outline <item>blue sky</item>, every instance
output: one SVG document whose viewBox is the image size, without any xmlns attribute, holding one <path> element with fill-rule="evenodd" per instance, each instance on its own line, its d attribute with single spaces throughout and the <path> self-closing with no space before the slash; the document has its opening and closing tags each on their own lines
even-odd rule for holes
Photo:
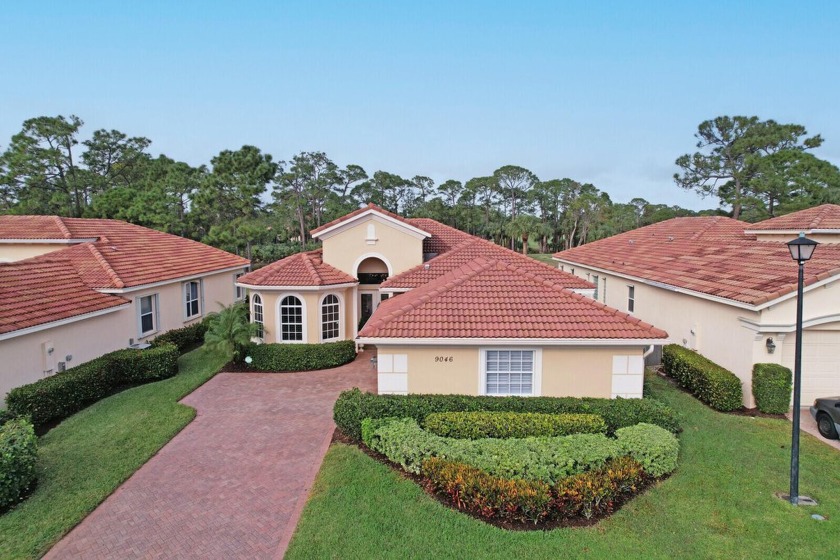
<svg viewBox="0 0 840 560">
<path fill-rule="evenodd" d="M 744 114 L 803 124 L 826 139 L 817 155 L 840 165 L 840 32 L 840 2 L 747 2 L 362 2 L 34 2 L 5 3 L 0 21 L 0 149 L 27 117 L 74 113 L 86 121 L 85 134 L 104 127 L 152 139 L 152 151 L 194 164 L 206 163 L 218 151 L 252 143 L 281 160 L 303 150 L 324 150 L 337 164 L 359 163 L 370 173 L 380 168 L 406 176 L 425 174 L 439 182 L 488 174 L 503 164 L 523 165 L 543 179 L 568 177 L 592 183 L 622 202 L 635 197 L 697 209 L 718 204 L 680 190 L 672 181 L 675 157 L 694 149 L 694 133 L 699 122 L 723 114 Z"/>
</svg>

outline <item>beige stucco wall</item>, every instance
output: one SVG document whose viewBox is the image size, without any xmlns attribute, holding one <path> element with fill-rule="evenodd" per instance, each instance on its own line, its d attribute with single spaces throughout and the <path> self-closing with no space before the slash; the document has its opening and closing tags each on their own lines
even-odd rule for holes
<svg viewBox="0 0 840 560">
<path fill-rule="evenodd" d="M 55 362 L 64 361 L 67 355 L 74 356 L 67 364 L 68 369 L 108 352 L 129 346 L 129 342 L 147 342 L 166 331 L 185 326 L 199 320 L 208 313 L 219 309 L 218 302 L 229 306 L 234 300 L 234 272 L 226 272 L 206 276 L 201 279 L 203 288 L 203 307 L 201 316 L 188 320 L 184 318 L 185 309 L 182 281 L 119 295 L 131 301 L 127 307 L 108 314 L 81 320 L 21 336 L 0 341 L 0 396 L 4 396 L 11 388 L 38 380 L 44 376 L 44 360 L 42 346 L 43 342 L 53 342 Z M 139 331 L 139 298 L 151 294 L 158 294 L 157 330 L 141 338 Z"/>
<path fill-rule="evenodd" d="M 250 291 L 252 301 L 255 294 L 259 294 L 262 298 L 264 309 L 264 325 L 265 335 L 263 339 L 263 343 L 279 343 L 279 326 L 280 316 L 279 303 L 288 295 L 292 295 L 300 299 L 304 306 L 304 320 L 305 339 L 302 343 L 321 343 L 321 302 L 326 295 L 331 294 L 338 296 L 340 308 L 340 331 L 339 340 L 345 340 L 354 338 L 353 319 L 354 292 L 353 288 L 325 288 L 318 291 L 302 291 L 286 290 L 282 291 L 254 290 Z M 253 300 L 252 302 L 252 318 L 253 316 Z"/>
<path fill-rule="evenodd" d="M 422 239 L 410 234 L 375 216 L 369 216 L 347 229 L 323 240 L 323 258 L 325 262 L 351 275 L 356 275 L 358 263 L 366 256 L 375 256 L 390 264 L 392 276 L 423 263 Z M 368 242 L 368 224 L 373 224 L 375 231 L 375 241 Z"/>
<path fill-rule="evenodd" d="M 643 353 L 643 347 L 526 347 L 510 346 L 511 349 L 531 349 L 541 352 L 541 388 L 539 396 L 582 396 L 611 398 L 613 389 L 613 359 L 617 356 L 637 356 L 640 360 Z M 476 395 L 481 393 L 481 346 L 403 346 L 379 344 L 377 348 L 381 367 L 383 356 L 405 356 L 407 365 L 407 393 L 459 394 Z M 503 349 L 507 347 L 493 345 L 485 349 Z M 638 380 L 638 397 L 641 392 L 641 376 Z"/>
<path fill-rule="evenodd" d="M 736 374 L 741 380 L 747 406 L 751 406 L 751 380 L 756 344 L 756 333 L 744 327 L 738 318 L 743 317 L 756 321 L 760 320 L 760 313 L 648 285 L 607 273 L 594 271 L 575 264 L 575 275 L 586 278 L 596 273 L 599 277 L 599 300 L 608 305 L 622 311 L 628 311 L 628 286 L 632 285 L 635 289 L 635 306 L 633 315 L 668 332 L 670 341 L 696 350 L 705 356 Z M 565 264 L 565 270 L 569 271 L 571 265 Z"/>
<path fill-rule="evenodd" d="M 13 262 L 37 256 L 48 253 L 68 247 L 68 244 L 21 243 L 23 244 L 12 244 L 0 243 L 0 262 Z"/>
</svg>

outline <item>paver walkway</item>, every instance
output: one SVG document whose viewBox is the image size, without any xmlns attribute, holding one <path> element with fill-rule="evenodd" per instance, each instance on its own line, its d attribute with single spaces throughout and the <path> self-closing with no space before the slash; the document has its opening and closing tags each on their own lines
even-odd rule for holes
<svg viewBox="0 0 840 560">
<path fill-rule="evenodd" d="M 255 373 L 220 373 L 181 402 L 197 409 L 196 419 L 181 432 L 51 550 L 45 558 L 53 559 L 148 558 L 187 559 L 282 558 L 333 433 L 332 406 L 340 391 L 354 386 L 375 391 L 377 376 L 370 363 L 371 351 L 366 351 L 352 363 L 335 369 L 313 372 L 275 374 Z"/>
</svg>

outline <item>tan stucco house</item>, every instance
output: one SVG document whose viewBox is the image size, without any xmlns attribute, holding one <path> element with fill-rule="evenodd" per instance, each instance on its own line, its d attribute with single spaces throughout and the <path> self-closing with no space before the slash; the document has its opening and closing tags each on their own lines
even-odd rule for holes
<svg viewBox="0 0 840 560">
<path fill-rule="evenodd" d="M 746 406 L 752 406 L 751 374 L 754 363 L 773 362 L 793 368 L 795 335 L 797 268 L 785 244 L 802 232 L 821 243 L 805 267 L 803 354 L 803 404 L 820 396 L 840 394 L 840 218 L 840 205 L 824 205 L 754 224 L 721 217 L 676 218 L 554 254 L 560 269 L 597 284 L 595 299 L 667 330 L 673 341 L 693 349 L 734 372 L 742 381 Z"/>
<path fill-rule="evenodd" d="M 371 204 L 312 231 L 312 235 L 323 242 L 320 250 L 297 254 L 240 277 L 237 285 L 250 291 L 252 320 L 260 324 L 262 343 L 312 343 L 355 339 L 360 347 L 375 345 L 377 349 L 378 388 L 380 393 L 426 393 L 560 395 L 611 397 L 641 397 L 644 353 L 668 338 L 666 333 L 632 316 L 593 301 L 594 287 L 591 282 L 427 218 L 407 219 Z"/>
<path fill-rule="evenodd" d="M 83 363 L 111 351 L 132 346 L 143 347 L 158 334 L 195 323 L 219 307 L 244 298 L 245 291 L 235 286 L 236 277 L 247 271 L 249 260 L 194 241 L 115 220 L 62 218 L 57 216 L 0 216 L 0 389 L 0 398 L 13 388 Z"/>
</svg>

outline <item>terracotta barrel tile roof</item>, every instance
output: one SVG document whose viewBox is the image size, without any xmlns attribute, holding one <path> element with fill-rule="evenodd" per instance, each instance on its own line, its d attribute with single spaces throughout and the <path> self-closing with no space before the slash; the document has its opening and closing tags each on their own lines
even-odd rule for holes
<svg viewBox="0 0 840 560">
<path fill-rule="evenodd" d="M 755 223 L 747 227 L 747 231 L 764 230 L 786 230 L 799 231 L 822 230 L 840 230 L 840 205 L 830 204 L 826 204 L 795 212 Z"/>
<path fill-rule="evenodd" d="M 422 286 L 383 302 L 359 334 L 363 338 L 440 338 L 581 339 L 660 339 L 668 337 L 666 333 L 633 317 L 570 291 L 563 286 L 529 270 L 499 260 L 477 257 Z"/>
<path fill-rule="evenodd" d="M 356 283 L 357 279 L 323 262 L 321 249 L 308 252 L 295 254 L 240 277 L 238 281 L 243 284 L 254 286 L 293 286 L 300 287 L 333 285 L 337 284 Z"/>
<path fill-rule="evenodd" d="M 475 238 L 472 235 L 429 218 L 410 218 L 406 221 L 412 225 L 431 234 L 431 237 L 424 239 L 423 244 L 423 252 L 427 254 L 444 254 L 463 241 Z"/>
<path fill-rule="evenodd" d="M 34 216 L 0 215 L 0 239 L 16 239 L 39 240 L 64 240 L 71 239 L 72 235 L 59 216 Z"/>
<path fill-rule="evenodd" d="M 757 241 L 754 236 L 742 233 L 747 223 L 720 217 L 692 217 L 669 220 L 557 253 L 555 257 L 563 261 L 596 268 L 752 305 L 765 303 L 795 290 L 797 281 L 797 266 L 783 242 Z M 823 244 L 819 247 L 806 267 L 806 285 L 840 272 L 840 245 Z"/>
<path fill-rule="evenodd" d="M 576 289 L 593 289 L 594 285 L 583 279 L 486 240 L 466 234 L 465 239 L 447 251 L 423 264 L 388 279 L 380 286 L 384 288 L 407 289 L 418 287 L 471 261 L 477 257 L 491 258 L 506 262 L 518 268 L 543 277 L 567 288 Z"/>
<path fill-rule="evenodd" d="M 54 256 L 33 261 L 21 261 L 13 263 L 0 264 L 0 334 L 6 333 L 77 316 L 129 304 L 129 300 L 113 295 L 100 293 L 89 288 L 79 275 L 70 259 Z"/>
</svg>

